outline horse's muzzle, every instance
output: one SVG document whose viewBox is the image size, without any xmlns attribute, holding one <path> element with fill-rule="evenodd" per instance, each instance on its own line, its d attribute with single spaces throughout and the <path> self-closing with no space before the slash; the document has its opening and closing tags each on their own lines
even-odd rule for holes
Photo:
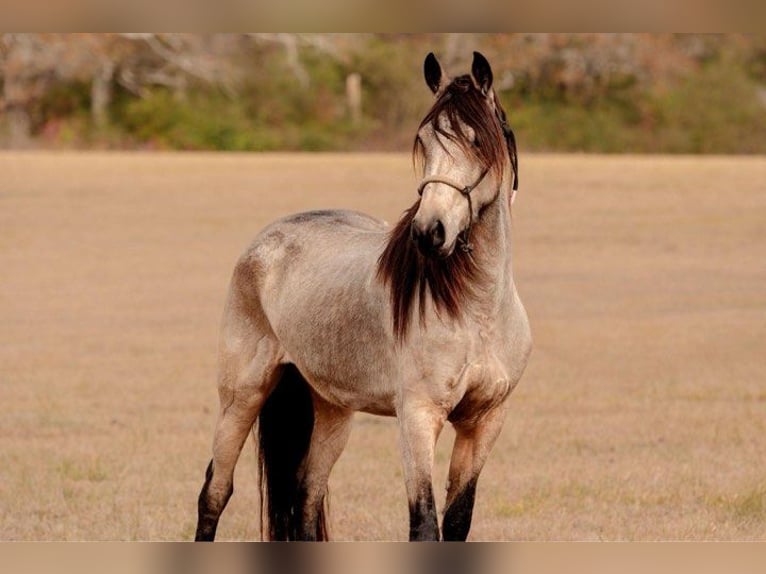
<svg viewBox="0 0 766 574">
<path fill-rule="evenodd" d="M 445 242 L 445 228 L 441 221 L 436 220 L 422 227 L 414 220 L 411 225 L 411 237 L 419 250 L 423 255 L 430 256 L 436 255 Z"/>
</svg>

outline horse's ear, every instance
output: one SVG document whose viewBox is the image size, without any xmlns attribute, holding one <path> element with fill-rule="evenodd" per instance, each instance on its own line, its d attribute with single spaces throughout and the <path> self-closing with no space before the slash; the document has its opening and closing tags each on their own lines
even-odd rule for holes
<svg viewBox="0 0 766 574">
<path fill-rule="evenodd" d="M 492 86 L 493 76 L 490 64 L 484 56 L 479 52 L 474 51 L 473 53 L 472 74 L 478 85 L 484 94 L 488 94 Z"/>
<path fill-rule="evenodd" d="M 442 79 L 444 75 L 441 66 L 433 53 L 429 52 L 424 61 L 424 75 L 426 83 L 433 93 L 436 93 L 441 85 Z"/>
</svg>

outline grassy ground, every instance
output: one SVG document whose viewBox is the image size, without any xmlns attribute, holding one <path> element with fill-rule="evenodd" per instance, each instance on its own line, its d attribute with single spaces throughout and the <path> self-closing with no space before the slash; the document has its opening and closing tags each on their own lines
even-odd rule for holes
<svg viewBox="0 0 766 574">
<path fill-rule="evenodd" d="M 636 539 L 766 539 L 766 158 L 522 156 L 520 194 L 514 206 L 516 282 L 530 314 L 536 346 L 527 372 L 513 396 L 511 413 L 480 482 L 472 539 Z M 414 200 L 416 183 L 408 157 L 400 155 L 281 155 L 1 154 L 0 159 L 0 533 L 1 539 L 189 539 L 195 527 L 196 498 L 207 462 L 216 409 L 215 362 L 218 323 L 233 262 L 258 229 L 277 216 L 311 208 L 348 206 L 394 220 Z M 405 539 L 407 515 L 394 420 L 358 415 L 352 438 L 332 477 L 332 530 L 336 539 Z M 236 493 L 221 521 L 221 539 L 258 538 L 256 476 L 252 444 L 247 444 L 236 475 Z M 441 505 L 451 438 L 449 429 L 440 440 L 434 479 Z"/>
</svg>

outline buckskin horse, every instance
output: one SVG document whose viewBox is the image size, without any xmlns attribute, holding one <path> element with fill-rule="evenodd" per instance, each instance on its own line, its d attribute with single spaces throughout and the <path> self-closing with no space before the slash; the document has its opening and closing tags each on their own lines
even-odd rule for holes
<svg viewBox="0 0 766 574">
<path fill-rule="evenodd" d="M 233 492 L 233 471 L 250 430 L 256 435 L 260 470 L 262 538 L 273 540 L 327 540 L 325 500 L 330 471 L 347 443 L 354 411 L 397 417 L 410 520 L 409 540 L 440 540 L 440 529 L 431 482 L 435 443 L 447 420 L 456 428 L 441 533 L 444 540 L 466 540 L 470 528 L 478 477 L 506 417 L 509 395 L 523 374 L 532 346 L 527 315 L 517 292 L 512 273 L 511 206 L 518 176 L 515 139 L 492 85 L 493 72 L 483 55 L 474 51 L 471 73 L 449 79 L 431 52 L 424 61 L 424 76 L 436 99 L 418 128 L 412 153 L 423 175 L 416 200 L 392 229 L 376 218 L 350 211 L 317 211 L 288 216 L 266 227 L 237 262 L 229 288 L 220 340 L 218 385 L 220 404 L 211 460 L 198 501 L 197 540 L 213 540 L 221 513 Z"/>
</svg>

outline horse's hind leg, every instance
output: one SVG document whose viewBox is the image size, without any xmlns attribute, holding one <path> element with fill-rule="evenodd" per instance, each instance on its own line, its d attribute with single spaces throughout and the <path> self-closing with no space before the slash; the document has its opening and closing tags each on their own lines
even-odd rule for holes
<svg viewBox="0 0 766 574">
<path fill-rule="evenodd" d="M 305 464 L 298 497 L 301 516 L 296 539 L 307 541 L 328 539 L 325 511 L 325 501 L 329 476 L 332 468 L 345 447 L 350 434 L 353 412 L 329 403 L 314 394 L 314 425 L 309 450 Z"/>
<path fill-rule="evenodd" d="M 213 442 L 213 456 L 206 473 L 206 479 L 198 499 L 198 522 L 195 540 L 209 541 L 214 539 L 219 518 L 233 492 L 233 473 L 242 448 L 263 404 L 276 383 L 283 367 L 279 363 L 280 352 L 278 344 L 271 335 L 253 332 L 251 324 L 237 314 L 236 306 L 230 305 L 225 316 L 222 337 L 218 386 L 220 402 L 220 409 Z"/>
<path fill-rule="evenodd" d="M 507 402 L 484 415 L 479 421 L 459 421 L 455 423 L 456 435 L 450 464 L 445 511 L 442 527 L 443 540 L 448 541 L 465 541 L 470 529 L 478 478 L 489 453 L 501 430 L 505 416 Z"/>
</svg>

